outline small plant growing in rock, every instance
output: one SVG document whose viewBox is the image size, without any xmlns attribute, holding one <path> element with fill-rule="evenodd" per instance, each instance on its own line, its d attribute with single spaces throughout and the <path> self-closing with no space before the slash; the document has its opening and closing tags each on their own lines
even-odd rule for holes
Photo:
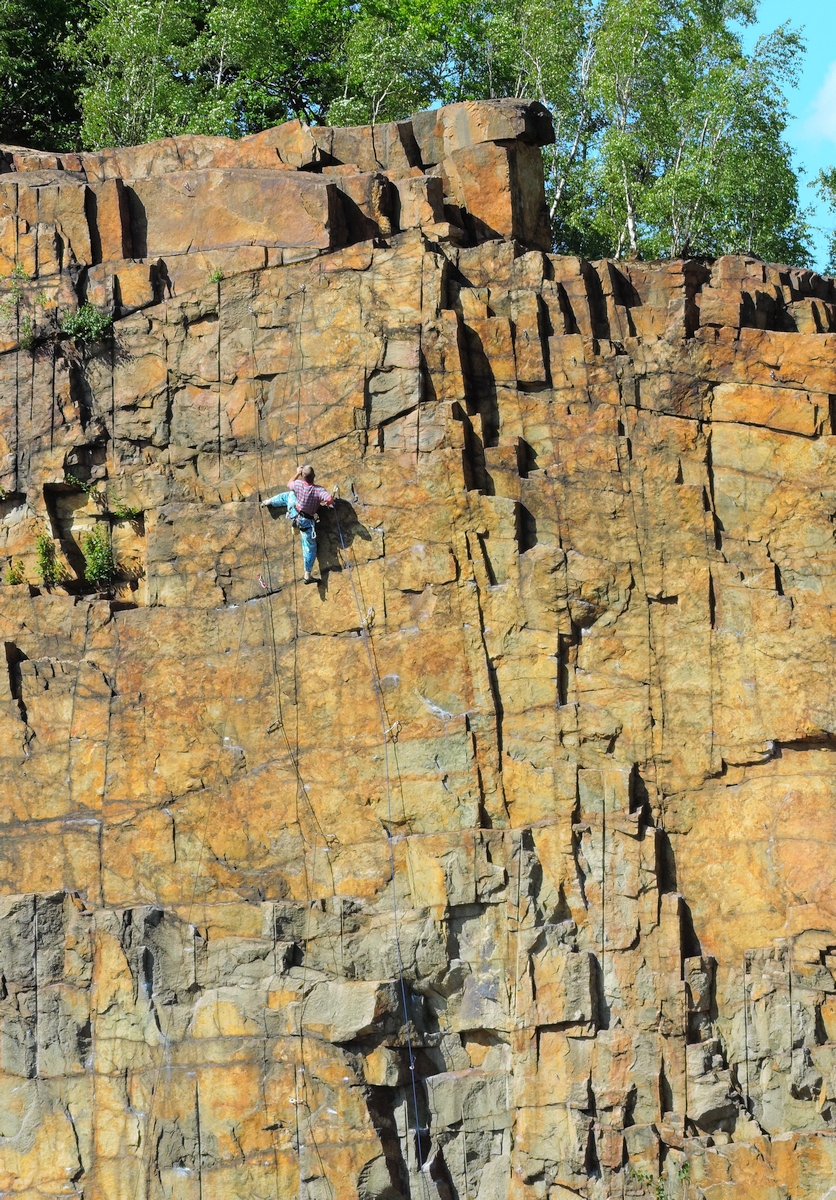
<svg viewBox="0 0 836 1200">
<path fill-rule="evenodd" d="M 97 523 L 93 530 L 82 538 L 81 547 L 85 562 L 85 580 L 97 587 L 105 587 L 114 579 L 117 569 L 112 547 L 109 529 L 104 521 Z"/>
<path fill-rule="evenodd" d="M 22 264 L 18 262 L 9 275 L 2 281 L 11 283 L 8 292 L 0 305 L 0 311 L 5 316 L 13 315 L 17 305 L 24 294 L 23 283 L 29 282 L 29 276 Z"/>
<path fill-rule="evenodd" d="M 680 1185 L 679 1198 L 670 1188 L 667 1182 L 661 1176 L 657 1177 L 648 1170 L 632 1167 L 630 1171 L 630 1180 L 640 1186 L 645 1195 L 652 1196 L 654 1200 L 687 1200 L 687 1187 L 690 1174 L 690 1164 L 686 1161 L 681 1164 L 676 1172 L 676 1177 Z"/>
<path fill-rule="evenodd" d="M 80 479 L 67 471 L 65 475 L 65 481 L 73 486 L 77 487 L 94 500 L 94 502 L 118 520 L 136 521 L 142 514 L 142 508 L 131 506 L 114 494 L 108 489 L 100 490 L 93 484 Z"/>
<path fill-rule="evenodd" d="M 26 582 L 24 563 L 20 560 L 15 561 L 10 561 L 5 574 L 5 582 L 10 585 L 19 585 Z"/>
<path fill-rule="evenodd" d="M 224 272 L 220 268 L 216 268 L 209 274 L 209 281 L 213 283 L 219 283 L 224 280 L 225 276 Z"/>
<path fill-rule="evenodd" d="M 30 351 L 34 348 L 37 336 L 35 326 L 31 316 L 25 313 L 20 319 L 18 331 L 18 337 L 20 348 L 26 351 Z"/>
<path fill-rule="evenodd" d="M 19 262 L 3 282 L 9 282 L 10 286 L 0 304 L 0 317 L 9 321 L 17 316 L 18 323 L 17 327 L 18 341 L 21 349 L 29 351 L 34 350 L 39 334 L 36 322 L 35 306 L 43 301 L 36 297 L 32 303 L 33 312 L 22 311 L 25 294 L 23 284 L 29 281 L 29 277 L 24 267 Z"/>
<path fill-rule="evenodd" d="M 36 551 L 38 572 L 44 586 L 50 587 L 63 580 L 65 576 L 65 570 L 57 557 L 54 541 L 47 532 L 43 531 L 37 535 L 35 547 Z"/>
<path fill-rule="evenodd" d="M 105 492 L 97 489 L 96 485 L 82 480 L 69 472 L 65 472 L 65 481 L 71 485 L 80 489 L 98 505 L 103 508 L 107 498 Z"/>
<path fill-rule="evenodd" d="M 139 507 L 129 506 L 121 499 L 108 491 L 107 496 L 107 503 L 109 512 L 118 520 L 136 521 L 141 515 L 143 510 Z"/>
<path fill-rule="evenodd" d="M 84 302 L 75 312 L 66 313 L 62 319 L 60 325 L 61 332 L 70 336 L 78 342 L 85 343 L 101 341 L 110 331 L 112 327 L 112 318 L 101 312 L 88 302 Z"/>
</svg>

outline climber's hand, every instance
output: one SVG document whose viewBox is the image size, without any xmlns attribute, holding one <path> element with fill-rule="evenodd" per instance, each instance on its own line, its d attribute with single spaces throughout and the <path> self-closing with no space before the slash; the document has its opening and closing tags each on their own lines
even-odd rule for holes
<svg viewBox="0 0 836 1200">
<path fill-rule="evenodd" d="M 333 499 L 331 505 L 333 508 L 333 500 L 340 498 L 340 490 L 338 485 L 333 488 Z"/>
</svg>

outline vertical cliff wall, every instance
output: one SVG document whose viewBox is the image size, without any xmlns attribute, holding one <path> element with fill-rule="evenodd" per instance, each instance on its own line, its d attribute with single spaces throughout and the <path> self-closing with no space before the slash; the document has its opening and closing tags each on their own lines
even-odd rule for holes
<svg viewBox="0 0 836 1200">
<path fill-rule="evenodd" d="M 0 1194 L 26 1200 L 285 1200 L 554 1200 L 657 1195 L 715 1200 L 821 1200 L 836 1175 L 836 798 L 834 676 L 836 289 L 816 275 L 743 258 L 658 264 L 594 262 L 549 255 L 540 152 L 551 130 L 536 104 L 459 105 L 376 129 L 312 130 L 293 123 L 240 142 L 192 137 L 95 155 L 53 157 L 8 147 L 0 176 L 0 262 L 4 276 L 0 360 L 0 550 L 7 574 L 0 601 L 6 668 L 0 675 Z M 297 534 L 260 505 L 306 459 L 341 497 L 318 525 L 320 584 L 303 588 Z M 117 560 L 116 577 L 85 581 L 92 531 Z M 66 320 L 85 299 L 116 318 L 111 335 Z"/>
</svg>

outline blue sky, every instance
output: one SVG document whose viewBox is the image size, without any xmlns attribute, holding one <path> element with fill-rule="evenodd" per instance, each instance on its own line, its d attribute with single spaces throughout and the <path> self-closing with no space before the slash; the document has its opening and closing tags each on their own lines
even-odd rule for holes
<svg viewBox="0 0 836 1200">
<path fill-rule="evenodd" d="M 757 27 L 746 31 L 745 40 L 750 46 L 759 34 L 769 32 L 788 20 L 796 27 L 802 26 L 807 45 L 803 75 L 798 87 L 789 94 L 789 101 L 793 119 L 787 131 L 787 139 L 794 149 L 796 166 L 804 170 L 800 188 L 803 201 L 814 205 L 813 223 L 827 227 L 836 226 L 836 214 L 830 214 L 807 185 L 821 168 L 836 166 L 836 0 L 760 0 Z M 826 259 L 823 234 L 816 235 L 818 266 L 823 267 Z"/>
</svg>

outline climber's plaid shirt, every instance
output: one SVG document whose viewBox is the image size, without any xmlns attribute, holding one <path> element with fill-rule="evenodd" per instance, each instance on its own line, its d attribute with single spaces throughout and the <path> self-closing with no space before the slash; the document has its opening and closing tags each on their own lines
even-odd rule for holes
<svg viewBox="0 0 836 1200">
<path fill-rule="evenodd" d="M 299 478 L 289 483 L 289 490 L 293 491 L 296 497 L 296 504 L 297 510 L 300 514 L 311 517 L 315 515 L 320 504 L 332 504 L 332 497 L 326 490 L 319 486 L 310 484 Z"/>
</svg>

